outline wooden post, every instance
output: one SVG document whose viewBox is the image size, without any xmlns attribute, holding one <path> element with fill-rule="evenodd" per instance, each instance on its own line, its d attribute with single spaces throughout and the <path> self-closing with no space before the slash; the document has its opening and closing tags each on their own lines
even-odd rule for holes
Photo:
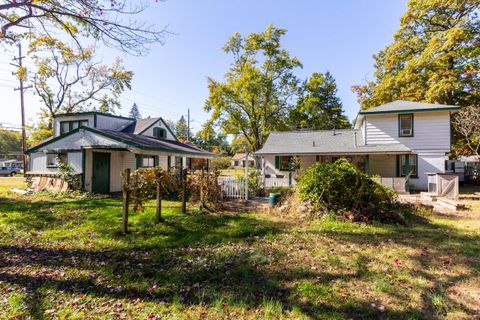
<svg viewBox="0 0 480 320">
<path fill-rule="evenodd" d="M 159 182 L 157 182 L 156 189 L 156 224 L 158 224 L 160 223 L 162 219 L 161 214 L 162 205 L 161 190 L 161 183 Z"/>
<path fill-rule="evenodd" d="M 185 169 L 181 168 L 181 176 L 182 194 L 182 213 L 184 213 L 185 214 L 187 210 L 186 209 L 186 183 L 187 169 Z"/>
<path fill-rule="evenodd" d="M 124 234 L 128 234 L 128 221 L 129 201 L 129 189 L 128 187 L 130 183 L 130 169 L 126 168 L 124 172 L 124 176 L 123 195 L 123 215 L 122 220 L 123 218 L 122 230 Z"/>
<path fill-rule="evenodd" d="M 204 200 L 203 191 L 204 173 L 204 168 L 202 168 L 201 172 L 201 176 L 200 193 L 200 210 L 203 211 L 204 207 Z"/>
</svg>

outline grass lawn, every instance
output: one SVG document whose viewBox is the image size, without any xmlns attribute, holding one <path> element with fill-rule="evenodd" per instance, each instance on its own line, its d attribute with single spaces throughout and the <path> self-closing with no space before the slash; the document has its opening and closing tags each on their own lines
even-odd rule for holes
<svg viewBox="0 0 480 320">
<path fill-rule="evenodd" d="M 206 215 L 197 214 L 181 215 L 178 202 L 164 202 L 164 223 L 155 226 L 153 201 L 144 213 L 132 213 L 130 222 L 132 233 L 126 236 L 120 233 L 121 200 L 110 198 L 97 200 L 54 198 L 46 196 L 21 196 L 8 192 L 11 187 L 24 185 L 21 178 L 0 178 L 0 319 L 224 319 L 417 319 L 471 319 L 477 317 L 480 304 L 480 212 L 475 190 L 469 192 L 470 210 L 450 216 L 426 213 L 408 218 L 409 226 L 365 225 L 326 219 L 302 222 L 297 219 L 254 213 Z"/>
</svg>

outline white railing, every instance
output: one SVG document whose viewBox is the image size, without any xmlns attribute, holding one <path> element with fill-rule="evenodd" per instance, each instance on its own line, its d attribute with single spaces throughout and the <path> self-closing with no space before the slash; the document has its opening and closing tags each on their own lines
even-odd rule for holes
<svg viewBox="0 0 480 320">
<path fill-rule="evenodd" d="M 374 177 L 374 180 L 393 189 L 397 192 L 406 192 L 406 178 L 404 177 Z"/>
<path fill-rule="evenodd" d="M 218 179 L 218 182 L 221 188 L 222 194 L 222 198 L 237 199 L 245 199 L 245 179 L 240 177 L 224 177 L 220 176 Z"/>
<path fill-rule="evenodd" d="M 295 182 L 292 176 L 291 180 L 288 175 L 286 175 L 282 177 L 270 176 L 272 177 L 265 177 L 264 179 L 264 183 L 265 189 L 270 189 L 278 187 L 288 187 L 294 184 Z"/>
</svg>

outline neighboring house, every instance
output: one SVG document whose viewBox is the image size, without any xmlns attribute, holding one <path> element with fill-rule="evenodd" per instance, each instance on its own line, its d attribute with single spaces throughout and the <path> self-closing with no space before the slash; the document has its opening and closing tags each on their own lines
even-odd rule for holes
<svg viewBox="0 0 480 320">
<path fill-rule="evenodd" d="M 232 157 L 231 162 L 231 166 L 235 168 L 241 167 L 245 167 L 245 153 L 237 153 Z M 255 165 L 255 158 L 250 154 L 248 154 L 248 158 L 249 166 L 252 167 Z"/>
<path fill-rule="evenodd" d="M 290 170 L 290 165 L 292 157 L 298 156 L 300 161 L 300 169 L 305 169 L 318 161 L 326 163 L 330 163 L 342 157 L 349 159 L 358 167 L 370 175 L 376 175 L 385 178 L 403 178 L 403 183 L 407 192 L 411 188 L 419 190 L 426 190 L 428 182 L 426 173 L 438 173 L 445 172 L 445 161 L 447 157 L 447 153 L 451 151 L 451 113 L 461 108 L 455 106 L 403 101 L 396 101 L 367 110 L 361 110 L 356 118 L 354 129 L 342 130 L 275 132 L 271 133 L 262 149 L 255 154 L 262 157 L 262 167 L 265 177 L 285 176 Z"/>
<path fill-rule="evenodd" d="M 23 161 L 21 160 L 16 159 L 12 159 L 10 160 L 4 160 L 0 161 L 0 167 L 14 168 L 18 169 L 22 169 L 23 167 Z"/>
<path fill-rule="evenodd" d="M 121 191 L 122 185 L 121 173 L 128 168 L 134 170 L 141 167 L 147 167 L 160 166 L 168 170 L 173 167 L 191 167 L 193 162 L 207 165 L 213 154 L 193 146 L 179 142 L 162 118 L 148 118 L 139 120 L 94 112 L 77 113 L 58 115 L 54 117 L 54 133 L 53 137 L 28 150 L 29 156 L 29 175 L 35 175 L 54 174 L 58 172 L 59 161 L 72 166 L 74 171 L 82 175 L 82 184 L 84 189 L 91 192 L 104 193 Z"/>
</svg>

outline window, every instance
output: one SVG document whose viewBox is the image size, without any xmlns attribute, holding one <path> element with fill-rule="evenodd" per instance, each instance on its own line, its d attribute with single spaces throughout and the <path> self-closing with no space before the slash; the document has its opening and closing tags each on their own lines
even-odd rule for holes
<svg viewBox="0 0 480 320">
<path fill-rule="evenodd" d="M 156 128 L 153 128 L 153 133 L 154 137 L 161 138 L 161 139 L 165 139 L 166 137 L 166 130 L 162 128 L 158 127 L 154 127 Z"/>
<path fill-rule="evenodd" d="M 403 114 L 399 115 L 399 136 L 402 137 L 412 137 L 414 128 L 413 127 L 413 114 Z"/>
<path fill-rule="evenodd" d="M 47 168 L 56 168 L 62 163 L 66 164 L 67 162 L 67 154 L 65 153 L 48 153 L 47 156 Z"/>
<path fill-rule="evenodd" d="M 60 124 L 60 134 L 63 134 L 78 128 L 81 126 L 88 126 L 88 120 L 76 120 L 74 121 L 61 121 Z"/>
<path fill-rule="evenodd" d="M 292 156 L 280 156 L 280 167 L 279 169 L 283 171 L 287 171 L 290 170 L 292 158 Z"/>
<path fill-rule="evenodd" d="M 411 173 L 411 177 L 417 177 L 418 175 L 418 156 L 416 155 L 409 155 L 409 170 Z M 406 176 L 406 155 L 401 155 L 399 156 L 398 157 L 398 166 L 399 176 L 404 177 Z"/>
<path fill-rule="evenodd" d="M 175 157 L 175 166 L 178 170 L 178 168 L 182 168 L 183 166 L 183 158 L 181 157 Z"/>
<path fill-rule="evenodd" d="M 143 156 L 142 159 L 142 167 L 154 167 L 155 165 L 155 157 L 153 156 Z"/>
</svg>

